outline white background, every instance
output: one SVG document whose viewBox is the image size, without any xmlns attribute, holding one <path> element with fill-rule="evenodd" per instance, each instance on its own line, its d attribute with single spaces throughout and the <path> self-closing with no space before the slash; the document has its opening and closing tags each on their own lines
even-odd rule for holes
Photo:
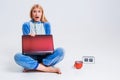
<svg viewBox="0 0 120 80">
<path fill-rule="evenodd" d="M 56 79 L 57 80 L 76 80 L 74 79 L 81 80 L 116 80 L 120 79 L 119 75 L 120 73 L 120 0 L 1 0 L 0 3 L 0 79 L 5 80 L 19 80 L 17 79 L 26 80 L 48 80 L 46 79 L 52 80 Z M 35 3 L 41 4 L 44 9 L 46 17 L 51 24 L 52 29 L 52 33 L 54 37 L 55 48 L 59 47 L 63 47 L 65 51 L 65 57 L 63 61 L 55 66 L 61 69 L 62 73 L 63 74 L 59 75 L 52 73 L 44 73 L 38 72 L 24 73 L 22 72 L 22 68 L 15 63 L 14 60 L 14 56 L 17 52 L 21 52 L 21 46 L 22 24 L 25 22 L 30 20 L 29 16 L 29 12 L 31 8 Z M 94 56 L 95 58 L 95 64 L 84 64 L 82 68 L 83 69 L 77 70 L 73 68 L 74 62 L 76 60 L 82 60 L 83 55 L 84 56 Z"/>
</svg>

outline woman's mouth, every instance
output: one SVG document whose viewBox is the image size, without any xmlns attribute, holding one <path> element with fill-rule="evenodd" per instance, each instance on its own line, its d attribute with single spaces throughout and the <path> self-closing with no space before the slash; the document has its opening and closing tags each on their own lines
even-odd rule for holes
<svg viewBox="0 0 120 80">
<path fill-rule="evenodd" d="M 35 17 L 37 19 L 40 17 Z"/>
</svg>

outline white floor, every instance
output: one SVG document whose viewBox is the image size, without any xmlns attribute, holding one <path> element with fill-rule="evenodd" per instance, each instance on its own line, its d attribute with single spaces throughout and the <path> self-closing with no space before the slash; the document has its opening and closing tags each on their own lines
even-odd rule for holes
<svg viewBox="0 0 120 80">
<path fill-rule="evenodd" d="M 20 50 L 20 45 L 17 46 L 17 42 L 14 41 L 16 39 L 11 39 L 9 40 L 13 40 L 12 42 L 10 41 L 10 42 L 4 38 L 2 40 L 1 38 L 0 49 L 0 79 L 5 80 L 19 80 L 17 79 L 26 80 L 61 80 L 76 80 L 74 79 L 81 80 L 116 80 L 120 79 L 119 75 L 120 73 L 120 54 L 119 45 L 114 46 L 114 48 L 109 46 L 105 47 L 97 48 L 99 47 L 86 48 L 76 49 L 76 51 L 73 51 L 70 46 L 66 47 L 65 48 L 65 57 L 63 61 L 56 65 L 57 68 L 58 66 L 61 70 L 62 72 L 63 73 L 59 75 L 54 73 L 50 73 L 36 72 L 23 73 L 22 70 L 22 68 L 15 63 L 13 57 L 16 52 Z M 78 69 L 78 70 L 73 67 L 75 59 L 76 60 L 81 60 L 82 56 L 94 56 L 95 58 L 95 63 L 93 64 L 83 64 L 83 65 L 82 69 Z"/>
</svg>

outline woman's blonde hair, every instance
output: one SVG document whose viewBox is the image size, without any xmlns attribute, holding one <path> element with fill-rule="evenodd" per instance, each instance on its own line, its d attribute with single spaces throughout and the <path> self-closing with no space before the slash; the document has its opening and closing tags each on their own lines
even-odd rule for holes
<svg viewBox="0 0 120 80">
<path fill-rule="evenodd" d="M 43 10 L 42 6 L 38 5 L 40 4 L 37 4 L 33 5 L 33 6 L 30 11 L 30 17 L 32 20 L 32 13 L 33 9 L 38 8 L 42 11 L 42 13 L 41 20 L 39 21 L 43 22 L 47 22 L 47 20 L 44 14 L 44 10 Z"/>
</svg>

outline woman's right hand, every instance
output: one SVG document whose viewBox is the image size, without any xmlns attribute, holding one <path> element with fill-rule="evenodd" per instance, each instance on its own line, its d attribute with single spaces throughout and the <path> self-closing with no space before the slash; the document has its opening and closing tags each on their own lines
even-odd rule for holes
<svg viewBox="0 0 120 80">
<path fill-rule="evenodd" d="M 31 35 L 29 36 L 35 37 L 36 34 L 32 33 L 28 35 Z"/>
</svg>

